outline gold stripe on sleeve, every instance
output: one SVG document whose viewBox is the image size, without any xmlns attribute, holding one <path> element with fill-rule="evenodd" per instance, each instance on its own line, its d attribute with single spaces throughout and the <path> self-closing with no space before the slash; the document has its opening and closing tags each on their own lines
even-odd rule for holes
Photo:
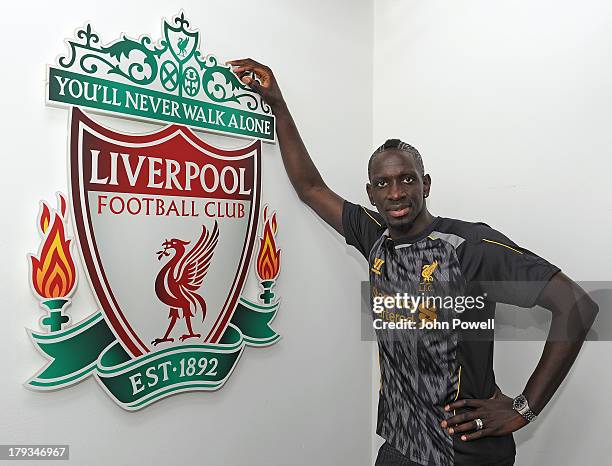
<svg viewBox="0 0 612 466">
<path fill-rule="evenodd" d="M 376 223 L 379 227 L 382 226 L 365 208 L 366 207 L 361 206 L 363 210 L 370 218 L 371 219 Z"/>
<path fill-rule="evenodd" d="M 494 244 L 499 245 L 511 250 L 520 254 L 522 254 L 524 253 L 512 247 L 502 243 L 487 239 L 482 238 L 484 239 L 481 240 L 492 244 Z"/>
</svg>

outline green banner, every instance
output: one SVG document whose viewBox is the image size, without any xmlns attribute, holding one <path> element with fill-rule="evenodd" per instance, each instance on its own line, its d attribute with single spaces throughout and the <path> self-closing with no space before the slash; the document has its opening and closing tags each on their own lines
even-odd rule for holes
<svg viewBox="0 0 612 466">
<path fill-rule="evenodd" d="M 41 372 L 26 382 L 26 387 L 38 390 L 53 390 L 72 385 L 93 374 L 113 399 L 127 410 L 137 410 L 165 397 L 186 391 L 218 389 L 223 385 L 231 373 L 245 346 L 267 346 L 281 338 L 269 326 L 278 309 L 278 303 L 267 306 L 258 305 L 241 298 L 229 324 L 218 343 L 176 346 L 133 358 L 125 351 L 106 323 L 100 311 L 74 326 L 61 332 L 46 334 L 30 333 L 31 337 L 37 348 L 52 361 Z"/>
<path fill-rule="evenodd" d="M 230 134 L 248 136 L 269 141 L 275 141 L 274 116 L 266 115 L 233 108 L 190 98 L 166 93 L 143 87 L 139 87 L 56 68 L 48 67 L 48 101 L 127 115 L 144 119 L 173 123 Z"/>
</svg>

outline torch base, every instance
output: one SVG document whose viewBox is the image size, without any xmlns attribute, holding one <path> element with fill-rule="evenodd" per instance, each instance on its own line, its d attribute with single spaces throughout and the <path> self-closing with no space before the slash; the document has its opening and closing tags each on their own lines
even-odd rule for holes
<svg viewBox="0 0 612 466">
<path fill-rule="evenodd" d="M 266 304 L 271 304 L 272 300 L 273 300 L 275 295 L 271 290 L 271 289 L 275 282 L 274 280 L 266 280 L 261 282 L 262 287 L 264 288 L 264 292 L 259 295 L 259 298 Z"/>
<path fill-rule="evenodd" d="M 50 332 L 54 332 L 61 331 L 64 324 L 68 323 L 70 319 L 69 316 L 63 314 L 63 309 L 69 304 L 70 300 L 65 298 L 55 298 L 46 300 L 41 303 L 48 311 L 49 315 L 41 319 L 41 326 L 45 327 L 49 327 Z"/>
</svg>

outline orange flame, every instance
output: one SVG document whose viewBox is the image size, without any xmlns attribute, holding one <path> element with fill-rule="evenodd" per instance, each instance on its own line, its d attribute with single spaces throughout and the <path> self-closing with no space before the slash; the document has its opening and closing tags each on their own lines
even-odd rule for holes
<svg viewBox="0 0 612 466">
<path fill-rule="evenodd" d="M 256 268 L 258 274 L 261 280 L 272 280 L 276 278 L 279 272 L 280 266 L 280 250 L 276 249 L 275 238 L 277 228 L 276 213 L 273 214 L 271 219 L 267 218 L 267 206 L 263 212 L 264 226 L 263 236 L 260 240 L 260 244 Z"/>
<path fill-rule="evenodd" d="M 70 250 L 71 240 L 67 240 L 65 236 L 65 222 L 66 200 L 60 193 L 58 197 L 59 210 L 53 213 L 47 204 L 43 202 L 38 224 L 44 239 L 37 257 L 32 254 L 31 258 L 32 284 L 35 292 L 43 299 L 67 297 L 73 289 L 76 281 L 76 268 Z"/>
<path fill-rule="evenodd" d="M 42 209 L 39 220 L 39 226 L 41 234 L 44 235 L 48 228 L 51 221 L 51 213 L 49 207 L 44 203 L 43 202 Z"/>
</svg>

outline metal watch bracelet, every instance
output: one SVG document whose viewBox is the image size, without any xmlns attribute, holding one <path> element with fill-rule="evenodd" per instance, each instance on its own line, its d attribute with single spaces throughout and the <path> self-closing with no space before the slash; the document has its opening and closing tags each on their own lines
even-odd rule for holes
<svg viewBox="0 0 612 466">
<path fill-rule="evenodd" d="M 528 402 L 526 398 L 522 393 L 513 399 L 513 403 L 512 405 L 514 410 L 518 412 L 521 416 L 531 423 L 537 419 L 537 415 L 530 409 Z"/>
</svg>

